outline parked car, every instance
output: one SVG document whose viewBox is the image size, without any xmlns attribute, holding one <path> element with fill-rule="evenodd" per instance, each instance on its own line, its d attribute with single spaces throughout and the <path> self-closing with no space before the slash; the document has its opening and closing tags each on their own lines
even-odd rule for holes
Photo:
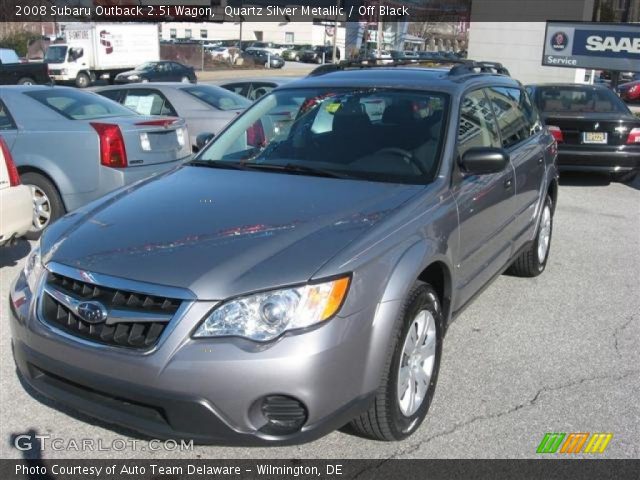
<svg viewBox="0 0 640 480">
<path fill-rule="evenodd" d="M 640 80 L 636 80 L 631 82 L 625 83 L 618 86 L 617 91 L 620 96 L 625 102 L 630 103 L 640 102 Z"/>
<path fill-rule="evenodd" d="M 242 57 L 244 62 L 251 63 L 257 65 L 266 67 L 268 63 L 270 68 L 274 68 L 278 69 L 283 67 L 285 63 L 284 59 L 277 55 L 269 53 L 267 51 L 255 49 L 248 49 L 242 53 Z"/>
<path fill-rule="evenodd" d="M 262 52 L 266 52 L 272 55 L 281 56 L 285 48 L 275 44 L 272 42 L 253 42 L 243 50 L 246 52 L 253 52 L 257 51 Z"/>
<path fill-rule="evenodd" d="M 94 89 L 97 93 L 134 110 L 140 114 L 146 115 L 175 116 L 183 118 L 186 123 L 192 148 L 197 148 L 197 137 L 203 133 L 217 134 L 232 120 L 246 108 L 250 105 L 249 101 L 241 96 L 220 87 L 211 85 L 195 85 L 179 83 L 156 83 L 151 86 L 142 84 L 133 84 L 125 86 L 107 86 Z"/>
<path fill-rule="evenodd" d="M 267 77 L 260 77 L 256 78 L 246 78 L 233 80 L 220 84 L 220 87 L 246 98 L 251 101 L 257 100 L 268 93 L 270 93 L 273 89 L 298 79 L 300 77 L 275 77 L 271 78 Z"/>
<path fill-rule="evenodd" d="M 32 189 L 34 214 L 29 239 L 37 238 L 49 223 L 65 214 L 86 204 L 113 190 L 151 175 L 174 168 L 189 157 L 191 152 L 184 120 L 167 117 L 140 116 L 131 110 L 99 95 L 70 87 L 15 86 L 0 88 L 0 105 L 8 112 L 8 125 L 1 132 L 8 145 L 23 183 Z"/>
<path fill-rule="evenodd" d="M 527 87 L 543 116 L 545 122 L 558 143 L 558 164 L 561 170 L 572 170 L 610 173 L 616 179 L 622 181 L 631 181 L 637 174 L 640 164 L 640 119 L 634 116 L 620 98 L 607 87 L 596 85 L 568 84 L 538 84 Z"/>
<path fill-rule="evenodd" d="M 333 62 L 333 46 L 318 46 L 311 50 L 306 50 L 302 51 L 301 61 L 307 63 L 315 63 L 319 64 L 323 63 L 323 58 L 325 63 L 329 63 Z M 336 59 L 340 61 L 341 55 L 339 47 L 336 51 Z"/>
<path fill-rule="evenodd" d="M 387 441 L 404 439 L 417 430 L 428 411 L 436 387 L 444 335 L 451 321 L 504 269 L 523 276 L 537 276 L 544 271 L 549 254 L 557 187 L 554 139 L 542 125 L 520 83 L 504 75 L 481 74 L 459 66 L 447 72 L 411 67 L 326 70 L 276 89 L 246 111 L 184 167 L 113 194 L 49 228 L 10 291 L 14 305 L 9 317 L 14 355 L 23 382 L 48 397 L 63 400 L 64 406 L 160 438 L 190 438 L 199 442 L 273 444 L 309 441 L 348 423 L 361 435 Z M 289 129 L 275 131 L 269 118 L 283 106 L 294 104 L 299 111 Z M 386 106 L 381 119 L 372 121 L 361 102 L 380 98 Z"/>
<path fill-rule="evenodd" d="M 416 52 L 408 51 L 392 50 L 388 52 L 391 58 L 395 62 L 405 62 L 416 63 L 420 59 Z"/>
<path fill-rule="evenodd" d="M 183 65 L 177 62 L 169 61 L 161 61 L 157 62 L 148 62 L 136 67 L 136 69 L 118 74 L 115 78 L 115 84 L 131 83 L 164 82 L 172 82 L 177 81 L 185 83 L 197 83 L 197 78 L 193 67 Z"/>
<path fill-rule="evenodd" d="M 441 60 L 445 59 L 441 52 L 435 51 L 421 51 L 423 52 L 419 52 L 418 56 L 420 60 L 424 61 L 433 60 Z"/>
<path fill-rule="evenodd" d="M 47 84 L 51 82 L 48 71 L 46 63 L 28 63 L 22 62 L 14 50 L 4 48 L 0 48 L 0 85 L 20 85 Z"/>
<path fill-rule="evenodd" d="M 14 240 L 26 234 L 31 226 L 32 220 L 33 205 L 31 195 L 31 190 L 27 186 L 22 184 L 10 151 L 4 139 L 0 135 L 0 247 L 12 244 Z M 6 112 L 0 107 L 0 130 L 7 122 Z"/>
<path fill-rule="evenodd" d="M 302 53 L 304 50 L 309 50 L 313 49 L 313 45 L 296 45 L 289 49 L 284 50 L 282 54 L 283 59 L 289 61 L 293 61 L 300 62 Z"/>
<path fill-rule="evenodd" d="M 214 46 L 205 47 L 205 52 L 209 54 L 211 57 L 227 61 L 231 61 L 235 60 L 235 56 L 230 50 L 234 47 Z"/>
</svg>

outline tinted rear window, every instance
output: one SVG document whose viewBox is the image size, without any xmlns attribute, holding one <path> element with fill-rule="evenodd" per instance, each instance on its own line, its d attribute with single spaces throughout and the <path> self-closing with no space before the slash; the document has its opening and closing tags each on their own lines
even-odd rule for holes
<svg viewBox="0 0 640 480">
<path fill-rule="evenodd" d="M 623 102 L 612 92 L 608 90 L 577 86 L 559 86 L 539 88 L 537 96 L 537 103 L 540 109 L 545 112 L 583 113 L 626 113 L 627 109 Z"/>
<path fill-rule="evenodd" d="M 194 86 L 183 88 L 183 91 L 216 108 L 224 111 L 242 109 L 248 107 L 251 103 L 247 99 L 229 91 L 219 87 L 207 86 Z"/>
<path fill-rule="evenodd" d="M 137 115 L 132 111 L 124 107 L 117 103 L 101 96 L 97 94 L 70 89 L 64 89 L 52 88 L 50 89 L 24 92 L 24 94 L 32 98 L 38 102 L 65 117 L 72 120 L 90 120 L 107 117 L 120 116 L 132 116 Z"/>
</svg>

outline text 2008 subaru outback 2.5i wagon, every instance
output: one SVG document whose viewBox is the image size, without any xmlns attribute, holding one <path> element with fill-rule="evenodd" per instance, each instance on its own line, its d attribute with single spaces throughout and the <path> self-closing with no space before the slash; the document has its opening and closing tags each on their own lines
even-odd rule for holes
<svg viewBox="0 0 640 480">
<path fill-rule="evenodd" d="M 256 103 L 183 167 L 112 193 L 58 220 L 48 228 L 11 290 L 13 349 L 23 380 L 45 395 L 90 415 L 158 437 L 185 438 L 214 443 L 290 443 L 308 441 L 350 422 L 363 436 L 396 441 L 413 433 L 425 417 L 434 393 L 446 326 L 492 279 L 508 268 L 521 276 L 536 276 L 544 270 L 549 251 L 557 189 L 556 146 L 520 84 L 507 76 L 479 70 L 471 63 L 444 70 L 404 67 L 328 68 L 273 91 Z"/>
</svg>

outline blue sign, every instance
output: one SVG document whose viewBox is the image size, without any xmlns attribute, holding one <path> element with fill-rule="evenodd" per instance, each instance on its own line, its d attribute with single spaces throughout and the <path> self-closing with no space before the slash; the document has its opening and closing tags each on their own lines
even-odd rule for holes
<svg viewBox="0 0 640 480">
<path fill-rule="evenodd" d="M 546 31 L 542 64 L 548 66 L 601 69 L 625 71 L 640 71 L 640 24 L 630 24 L 626 23 L 612 24 L 592 22 L 548 22 Z"/>
</svg>

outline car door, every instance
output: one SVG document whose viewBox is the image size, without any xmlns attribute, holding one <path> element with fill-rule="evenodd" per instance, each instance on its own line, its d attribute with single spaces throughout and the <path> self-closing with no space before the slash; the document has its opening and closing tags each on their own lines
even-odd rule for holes
<svg viewBox="0 0 640 480">
<path fill-rule="evenodd" d="M 537 113 L 528 96 L 523 89 L 516 87 L 504 87 L 500 86 L 487 89 L 487 93 L 492 104 L 496 117 L 501 136 L 502 146 L 509 154 L 515 173 L 515 217 L 512 231 L 514 248 L 520 248 L 525 238 L 531 238 L 532 230 L 535 226 L 536 214 L 539 203 L 545 170 L 545 148 L 541 134 L 542 126 Z"/>
<path fill-rule="evenodd" d="M 466 93 L 461 103 L 458 127 L 457 152 L 457 159 L 452 178 L 452 193 L 457 203 L 459 219 L 459 245 L 456 266 L 458 270 L 457 294 L 454 310 L 460 309 L 477 292 L 498 273 L 510 258 L 511 248 L 511 237 L 510 230 L 514 208 L 513 204 L 514 192 L 514 170 L 510 163 L 502 172 L 479 175 L 471 175 L 464 172 L 460 166 L 459 161 L 467 150 L 474 147 L 500 147 L 500 136 L 491 105 L 483 88 Z"/>
</svg>

